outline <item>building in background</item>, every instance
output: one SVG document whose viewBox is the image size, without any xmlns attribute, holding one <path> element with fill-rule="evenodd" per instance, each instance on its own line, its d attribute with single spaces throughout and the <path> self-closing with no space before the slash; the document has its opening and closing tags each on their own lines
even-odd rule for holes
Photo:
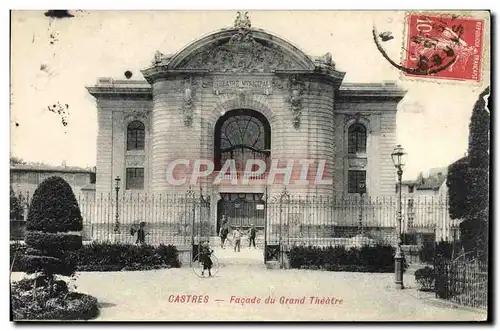
<svg viewBox="0 0 500 331">
<path fill-rule="evenodd" d="M 189 180 L 183 185 L 173 185 L 167 181 L 167 166 L 177 159 L 208 159 L 214 162 L 217 172 L 228 159 L 236 161 L 239 180 L 243 175 L 243 167 L 248 159 L 259 159 L 270 165 L 271 159 L 280 161 L 309 159 L 315 162 L 326 160 L 323 178 L 333 180 L 333 185 L 288 185 L 291 196 L 358 196 L 362 193 L 372 196 L 394 196 L 393 184 L 396 174 L 390 155 L 396 143 L 396 109 L 406 92 L 393 83 L 343 83 L 345 72 L 339 71 L 329 52 L 322 56 L 310 56 L 287 41 L 264 30 L 251 27 L 250 18 L 239 16 L 232 28 L 225 28 L 194 41 L 172 56 L 157 52 L 150 66 L 141 71 L 146 80 L 117 80 L 110 78 L 99 78 L 96 85 L 87 87 L 89 93 L 95 97 L 98 115 L 97 162 L 96 194 L 114 193 L 116 176 L 121 178 L 120 189 L 130 194 L 183 194 L 189 190 Z M 215 186 L 209 178 L 196 185 L 195 190 L 204 192 L 209 198 L 212 233 L 217 233 L 221 214 L 229 214 L 231 219 L 239 218 L 244 226 L 253 223 L 260 227 L 264 225 L 265 213 L 256 206 L 262 205 L 265 192 L 272 196 L 283 192 L 285 185 L 234 184 L 228 181 Z M 171 210 L 150 213 L 161 221 L 161 215 L 171 215 Z M 372 226 L 379 226 L 379 220 L 371 219 Z M 303 211 L 299 214 L 306 218 L 312 213 Z M 358 212 L 352 211 L 357 224 Z M 252 179 L 266 179 L 267 171 L 261 177 Z M 333 222 L 325 218 L 322 222 Z"/>
<path fill-rule="evenodd" d="M 40 183 L 47 178 L 53 176 L 59 176 L 66 180 L 73 190 L 75 195 L 88 191 L 92 192 L 95 188 L 96 173 L 95 168 L 87 168 L 63 166 L 58 166 L 38 164 L 10 164 L 10 183 L 14 191 L 18 195 L 33 194 Z"/>
<path fill-rule="evenodd" d="M 460 220 L 451 220 L 448 210 L 448 192 L 446 181 L 448 171 L 448 167 L 431 168 L 427 173 L 421 172 L 415 180 L 406 181 L 402 182 L 402 193 L 404 197 L 403 208 L 403 214 L 406 233 L 413 233 L 418 234 L 418 242 L 433 241 L 453 241 L 459 238 L 459 227 Z M 396 193 L 399 192 L 398 184 L 396 184 Z"/>
<path fill-rule="evenodd" d="M 69 167 L 64 165 L 60 166 L 47 165 L 43 164 L 15 163 L 10 163 L 10 175 L 11 199 L 15 199 L 21 210 L 14 219 L 11 219 L 10 226 L 10 238 L 18 240 L 24 238 L 24 234 L 25 224 L 28 214 L 29 203 L 33 194 L 41 182 L 47 178 L 54 176 L 60 177 L 67 181 L 73 191 L 80 206 L 84 219 L 84 223 L 91 220 L 86 216 L 91 214 L 88 207 L 85 207 L 85 202 L 95 200 L 95 185 L 96 173 L 94 168 Z"/>
</svg>

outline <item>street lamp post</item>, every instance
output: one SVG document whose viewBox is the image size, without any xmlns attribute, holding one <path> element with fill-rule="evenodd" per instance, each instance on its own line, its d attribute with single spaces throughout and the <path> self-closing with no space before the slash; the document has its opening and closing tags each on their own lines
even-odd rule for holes
<svg viewBox="0 0 500 331">
<path fill-rule="evenodd" d="M 116 193 L 115 200 L 116 209 L 115 214 L 115 222 L 114 233 L 118 234 L 119 233 L 120 233 L 119 214 L 119 205 L 118 198 L 120 187 L 120 182 L 121 180 L 119 176 L 118 175 L 115 179 L 115 189 Z"/>
<path fill-rule="evenodd" d="M 403 279 L 403 254 L 401 246 L 402 244 L 402 180 L 403 168 L 405 164 L 406 153 L 401 145 L 397 145 L 391 155 L 393 163 L 397 170 L 398 181 L 399 187 L 398 193 L 397 214 L 397 226 L 398 242 L 395 255 L 395 281 L 396 287 L 402 289 L 404 288 Z"/>
<path fill-rule="evenodd" d="M 358 232 L 361 236 L 362 235 L 364 234 L 362 221 L 363 219 L 363 195 L 364 194 L 366 193 L 366 184 L 364 183 L 360 183 L 359 185 L 359 189 L 358 193 L 360 194 L 360 202 L 359 221 L 359 227 Z"/>
</svg>

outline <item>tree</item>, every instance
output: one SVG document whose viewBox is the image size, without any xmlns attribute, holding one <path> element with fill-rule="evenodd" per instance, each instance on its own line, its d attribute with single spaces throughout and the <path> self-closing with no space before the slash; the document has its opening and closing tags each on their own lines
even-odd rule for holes
<svg viewBox="0 0 500 331">
<path fill-rule="evenodd" d="M 446 183 L 449 194 L 448 206 L 450 217 L 453 219 L 463 219 L 467 213 L 468 186 L 467 179 L 468 164 L 467 157 L 463 157 L 453 163 L 448 167 L 448 171 Z"/>
<path fill-rule="evenodd" d="M 34 192 L 31 202 L 27 220 L 25 242 L 28 247 L 22 263 L 24 271 L 29 274 L 39 272 L 49 281 L 53 280 L 54 275 L 58 274 L 71 277 L 77 266 L 66 258 L 66 251 L 79 249 L 82 245 L 81 235 L 67 233 L 71 231 L 81 231 L 83 227 L 82 216 L 75 196 L 69 184 L 63 178 L 52 176 L 43 181 Z"/>
<path fill-rule="evenodd" d="M 21 164 L 26 164 L 26 163 L 23 159 L 13 156 L 11 156 L 10 159 L 10 165 Z"/>
<path fill-rule="evenodd" d="M 469 129 L 468 163 L 467 176 L 467 199 L 466 203 L 467 209 L 464 220 L 460 225 L 461 238 L 466 251 L 476 251 L 480 256 L 485 257 L 488 249 L 489 207 L 489 145 L 490 116 L 486 108 L 486 103 L 485 98 L 489 93 L 489 87 L 481 93 L 475 104 L 471 118 Z"/>
<path fill-rule="evenodd" d="M 16 196 L 12 186 L 10 186 L 10 219 L 13 220 L 19 220 L 22 218 L 23 214 L 23 206 L 19 198 L 19 197 Z"/>
<path fill-rule="evenodd" d="M 489 145 L 490 123 L 490 115 L 486 107 L 485 96 L 489 95 L 489 87 L 480 94 L 480 95 L 474 106 L 469 127 L 469 144 L 468 148 L 469 164 L 470 168 L 478 168 L 488 170 L 489 168 Z"/>
</svg>

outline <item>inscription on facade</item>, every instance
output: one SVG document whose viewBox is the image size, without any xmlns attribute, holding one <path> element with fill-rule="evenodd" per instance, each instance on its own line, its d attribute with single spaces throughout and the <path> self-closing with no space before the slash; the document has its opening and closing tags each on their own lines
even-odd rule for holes
<svg viewBox="0 0 500 331">
<path fill-rule="evenodd" d="M 213 83 L 214 94 L 227 93 L 233 93 L 241 91 L 251 91 L 255 93 L 260 93 L 268 95 L 272 93 L 272 79 L 256 79 L 246 78 L 238 79 L 233 77 L 229 78 L 223 77 L 225 78 L 214 78 Z"/>
</svg>

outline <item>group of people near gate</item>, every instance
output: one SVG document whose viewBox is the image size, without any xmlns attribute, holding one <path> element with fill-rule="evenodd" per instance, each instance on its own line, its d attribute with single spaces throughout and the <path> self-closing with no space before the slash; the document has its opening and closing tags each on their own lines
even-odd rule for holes
<svg viewBox="0 0 500 331">
<path fill-rule="evenodd" d="M 224 215 L 222 218 L 222 222 L 221 227 L 219 233 L 221 240 L 221 248 L 225 249 L 224 245 L 227 240 L 230 235 L 234 246 L 234 252 L 240 252 L 241 246 L 241 240 L 243 232 L 237 226 L 230 234 L 230 226 L 226 216 Z M 205 271 L 208 271 L 208 277 L 212 276 L 211 271 L 213 264 L 211 256 L 214 251 L 211 249 L 208 241 L 206 241 L 201 244 L 200 251 L 200 262 L 202 263 L 203 269 L 201 275 L 204 276 Z M 249 248 L 253 245 L 254 248 L 256 248 L 255 240 L 257 231 L 253 224 L 250 224 L 250 228 L 246 232 L 249 238 Z"/>
<path fill-rule="evenodd" d="M 253 245 L 254 248 L 256 248 L 255 240 L 257 231 L 254 225 L 250 223 L 250 228 L 246 231 L 244 231 L 238 227 L 235 227 L 231 233 L 229 222 L 226 216 L 224 214 L 222 217 L 222 222 L 219 233 L 219 236 L 221 240 L 221 248 L 225 249 L 224 245 L 226 241 L 230 238 L 232 238 L 232 242 L 234 247 L 234 252 L 240 252 L 241 246 L 241 239 L 243 234 L 248 234 L 249 242 L 249 249 Z"/>
<path fill-rule="evenodd" d="M 249 248 L 253 247 L 256 248 L 255 238 L 256 239 L 257 230 L 253 224 L 250 224 L 250 228 L 245 231 L 236 226 L 231 232 L 231 227 L 225 214 L 222 217 L 222 222 L 219 233 L 219 236 L 221 240 L 221 248 L 225 249 L 224 245 L 227 240 L 231 241 L 234 247 L 234 252 L 240 252 L 242 235 L 247 234 L 249 239 Z M 200 262 L 202 262 L 203 267 L 202 276 L 204 276 L 204 272 L 208 270 L 208 277 L 212 276 L 211 271 L 213 264 L 211 257 L 213 250 L 211 249 L 208 241 L 200 243 Z M 134 226 L 130 228 L 130 233 L 132 236 L 137 235 L 136 244 L 139 245 L 145 245 L 145 237 L 150 234 L 145 231 L 146 222 L 140 222 L 138 229 Z"/>
</svg>

